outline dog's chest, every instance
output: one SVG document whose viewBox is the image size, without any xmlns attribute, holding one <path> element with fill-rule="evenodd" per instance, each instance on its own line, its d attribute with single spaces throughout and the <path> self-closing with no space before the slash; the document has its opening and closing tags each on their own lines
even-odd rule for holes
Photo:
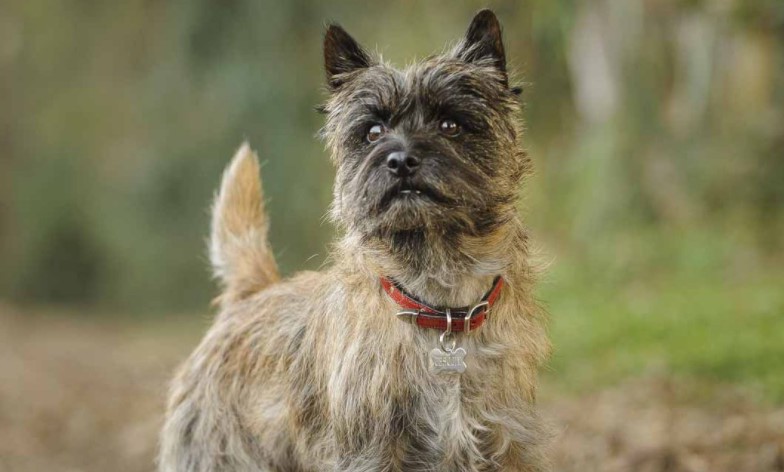
<svg viewBox="0 0 784 472">
<path fill-rule="evenodd" d="M 509 330 L 483 327 L 484 331 L 455 337 L 456 347 L 465 349 L 467 369 L 461 373 L 435 372 L 431 369 L 430 351 L 440 346 L 438 330 L 426 330 L 407 324 L 391 324 L 382 328 L 361 325 L 332 337 L 327 391 L 331 427 L 326 432 L 337 446 L 336 457 L 358 456 L 368 460 L 367 451 L 374 451 L 374 460 L 398 465 L 395 470 L 418 471 L 461 470 L 474 471 L 499 469 L 494 460 L 505 461 L 511 446 L 530 425 L 525 415 L 527 384 L 517 370 L 526 364 L 514 342 L 519 336 Z M 388 311 L 387 307 L 379 306 L 368 311 Z M 510 361 L 511 356 L 521 357 L 518 363 Z M 344 470 L 352 470 L 346 462 Z"/>
<path fill-rule="evenodd" d="M 424 460 L 429 462 L 429 470 L 473 470 L 468 464 L 481 464 L 494 454 L 492 437 L 494 436 L 493 425 L 489 424 L 485 401 L 472 389 L 466 389 L 467 374 L 435 374 L 426 385 L 419 384 L 419 392 L 412 393 L 411 402 L 401 406 L 403 417 L 407 418 L 401 425 L 397 442 L 393 447 L 406 452 L 399 457 L 403 470 L 413 470 L 414 464 L 422 464 Z"/>
<path fill-rule="evenodd" d="M 466 345 L 469 353 L 469 369 L 463 373 L 440 373 L 429 370 L 428 348 L 436 341 L 428 337 L 422 342 L 385 352 L 362 349 L 342 358 L 353 361 L 343 363 L 332 378 L 332 402 L 338 442 L 342 437 L 348 442 L 361 445 L 363 449 L 385 450 L 390 461 L 398 463 L 402 470 L 475 470 L 471 468 L 461 468 L 466 464 L 477 464 L 494 455 L 493 445 L 497 437 L 493 426 L 488 419 L 493 413 L 487 411 L 486 395 L 495 395 L 492 387 L 486 379 L 498 373 L 492 365 L 479 366 L 484 360 L 479 352 Z M 343 437 L 344 432 L 356 437 Z M 367 356 L 362 359 L 360 351 Z"/>
</svg>

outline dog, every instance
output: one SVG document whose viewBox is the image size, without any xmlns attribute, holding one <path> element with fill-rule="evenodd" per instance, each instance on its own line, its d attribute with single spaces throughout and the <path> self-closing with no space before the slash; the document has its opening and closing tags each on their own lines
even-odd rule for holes
<svg viewBox="0 0 784 472">
<path fill-rule="evenodd" d="M 161 471 L 500 471 L 535 472 L 549 470 L 546 449 L 549 432 L 535 410 L 537 371 L 550 354 L 546 314 L 532 294 L 537 271 L 532 261 L 529 238 L 518 212 L 519 189 L 532 164 L 522 145 L 519 89 L 510 85 L 499 19 L 489 10 L 476 13 L 463 39 L 452 49 L 399 70 L 371 56 L 341 26 L 329 25 L 323 42 L 329 97 L 320 110 L 325 114 L 324 138 L 336 168 L 331 217 L 341 231 L 328 268 L 320 272 L 304 272 L 282 281 L 270 246 L 257 155 L 244 143 L 227 167 L 212 212 L 210 259 L 222 287 L 215 323 L 173 380 L 158 462 Z"/>
</svg>

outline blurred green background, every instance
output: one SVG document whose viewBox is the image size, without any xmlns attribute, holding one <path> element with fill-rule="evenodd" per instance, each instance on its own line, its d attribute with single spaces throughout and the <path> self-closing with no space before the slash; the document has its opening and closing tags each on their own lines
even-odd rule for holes
<svg viewBox="0 0 784 472">
<path fill-rule="evenodd" d="M 784 1 L 674 0 L 419 2 L 198 0 L 194 1 L 5 0 L 0 7 L 0 298 L 21 308 L 51 307 L 103 317 L 130 316 L 140 323 L 177 313 L 206 313 L 215 289 L 210 280 L 205 253 L 209 204 L 224 165 L 242 140 L 248 139 L 260 154 L 272 221 L 271 239 L 284 273 L 322 265 L 335 230 L 324 219 L 330 199 L 333 170 L 316 135 L 323 119 L 313 109 L 324 99 L 321 39 L 325 23 L 336 20 L 364 44 L 398 65 L 437 51 L 462 35 L 475 10 L 490 5 L 501 18 L 510 62 L 524 88 L 526 143 L 538 172 L 522 188 L 524 217 L 541 249 L 538 256 L 549 268 L 538 291 L 552 314 L 556 351 L 549 374 L 557 386 L 580 389 L 651 371 L 754 386 L 776 402 L 784 397 Z"/>
</svg>

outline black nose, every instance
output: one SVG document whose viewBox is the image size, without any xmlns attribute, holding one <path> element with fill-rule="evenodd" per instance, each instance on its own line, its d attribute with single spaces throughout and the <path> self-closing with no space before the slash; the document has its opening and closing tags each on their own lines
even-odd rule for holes
<svg viewBox="0 0 784 472">
<path fill-rule="evenodd" d="M 388 155 L 386 159 L 386 165 L 388 170 L 394 175 L 402 178 L 413 175 L 419 167 L 420 163 L 419 159 L 416 157 L 403 152 L 393 152 Z"/>
</svg>

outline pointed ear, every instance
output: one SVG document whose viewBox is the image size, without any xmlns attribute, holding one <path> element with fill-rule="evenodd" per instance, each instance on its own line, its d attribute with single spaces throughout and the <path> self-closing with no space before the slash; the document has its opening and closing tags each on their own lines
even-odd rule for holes
<svg viewBox="0 0 784 472">
<path fill-rule="evenodd" d="M 469 27 L 462 44 L 460 45 L 458 56 L 466 62 L 476 62 L 482 60 L 491 59 L 500 71 L 506 73 L 506 61 L 505 52 L 502 40 L 502 35 L 501 26 L 495 14 L 490 9 L 485 9 L 478 12 L 473 19 Z"/>
<path fill-rule="evenodd" d="M 332 24 L 327 29 L 324 40 L 324 57 L 327 80 L 330 89 L 335 90 L 345 83 L 347 79 L 346 74 L 360 69 L 369 67 L 373 63 L 370 57 L 363 49 L 343 28 L 338 25 Z"/>
</svg>

